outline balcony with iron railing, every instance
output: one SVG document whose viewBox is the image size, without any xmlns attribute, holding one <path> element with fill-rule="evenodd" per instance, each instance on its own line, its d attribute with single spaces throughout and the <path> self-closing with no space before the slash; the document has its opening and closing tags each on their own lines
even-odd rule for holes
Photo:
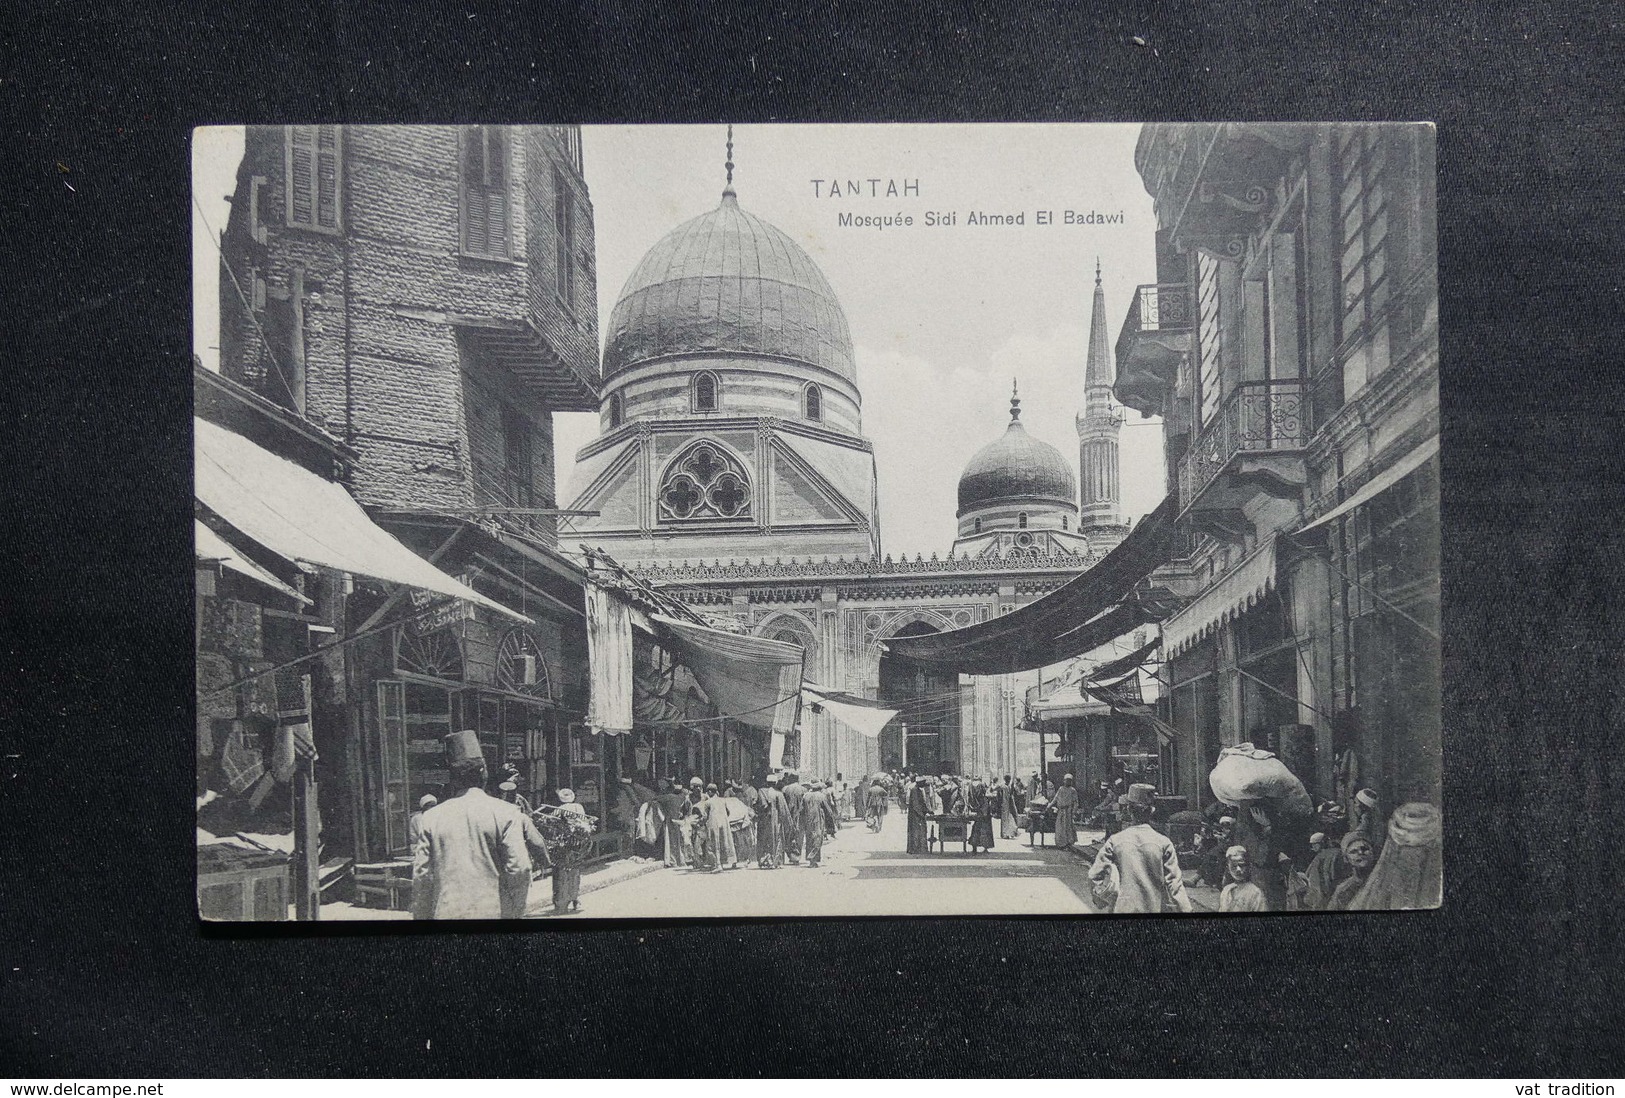
<svg viewBox="0 0 1625 1098">
<path fill-rule="evenodd" d="M 1116 344 L 1117 374 L 1114 391 L 1119 402 L 1146 415 L 1163 414 L 1181 361 L 1191 346 L 1192 316 L 1189 285 L 1181 284 L 1142 284 L 1136 290 Z"/>
<path fill-rule="evenodd" d="M 1181 461 L 1177 484 L 1180 509 L 1201 529 L 1223 536 L 1236 531 L 1235 516 L 1261 495 L 1279 499 L 1299 499 L 1306 480 L 1304 452 L 1310 432 L 1308 386 L 1302 378 L 1244 381 L 1223 399 L 1209 422 L 1204 426 Z"/>
</svg>

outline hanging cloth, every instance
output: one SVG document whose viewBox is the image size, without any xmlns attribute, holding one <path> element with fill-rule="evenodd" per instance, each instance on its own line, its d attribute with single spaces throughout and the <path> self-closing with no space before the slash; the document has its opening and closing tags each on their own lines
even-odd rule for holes
<svg viewBox="0 0 1625 1098">
<path fill-rule="evenodd" d="M 589 712 L 587 722 L 592 732 L 618 735 L 630 732 L 633 726 L 633 645 L 632 622 L 629 607 L 605 588 L 589 582 L 585 588 L 589 669 Z"/>
<path fill-rule="evenodd" d="M 653 620 L 661 627 L 682 664 L 690 670 L 720 714 L 769 732 L 788 733 L 794 728 L 801 695 L 804 655 L 800 646 L 764 638 L 729 633 L 655 614 Z"/>
<path fill-rule="evenodd" d="M 870 700 L 819 686 L 813 683 L 802 683 L 802 703 L 814 712 L 824 712 L 842 724 L 871 739 L 878 738 L 883 728 L 898 714 L 899 710 L 886 708 Z"/>
</svg>

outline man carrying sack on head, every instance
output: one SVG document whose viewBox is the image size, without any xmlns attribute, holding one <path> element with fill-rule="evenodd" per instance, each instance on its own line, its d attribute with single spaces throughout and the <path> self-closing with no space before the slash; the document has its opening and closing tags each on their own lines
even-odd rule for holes
<svg viewBox="0 0 1625 1098">
<path fill-rule="evenodd" d="M 413 915 L 415 919 L 518 918 L 524 916 L 532 869 L 520 815 L 513 807 L 485 793 L 487 770 L 476 731 L 464 730 L 445 736 L 451 796 L 424 814 L 421 834 L 414 853 Z"/>
<path fill-rule="evenodd" d="M 1172 840 L 1154 829 L 1150 822 L 1155 813 L 1155 786 L 1134 783 L 1118 802 L 1126 826 L 1105 840 L 1088 874 L 1098 903 L 1113 914 L 1159 913 L 1166 909 L 1189 913 L 1192 909 Z"/>
</svg>

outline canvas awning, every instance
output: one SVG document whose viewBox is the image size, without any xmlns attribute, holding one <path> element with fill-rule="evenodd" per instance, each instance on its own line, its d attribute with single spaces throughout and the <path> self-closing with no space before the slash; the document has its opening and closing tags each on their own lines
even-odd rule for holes
<svg viewBox="0 0 1625 1098">
<path fill-rule="evenodd" d="M 1166 654 L 1171 659 L 1195 645 L 1225 622 L 1245 612 L 1273 589 L 1276 581 L 1276 538 L 1272 535 L 1183 609 L 1162 624 L 1162 636 Z"/>
<path fill-rule="evenodd" d="M 1169 496 L 1096 565 L 1048 595 L 998 617 L 957 630 L 888 640 L 885 647 L 891 655 L 933 669 L 976 675 L 1010 673 L 1048 666 L 1087 652 L 1160 615 L 1135 602 L 1119 602 L 1156 567 L 1169 559 L 1177 502 Z"/>
<path fill-rule="evenodd" d="M 264 449 L 245 438 L 212 423 L 194 417 L 195 493 L 198 501 L 244 535 L 287 560 L 405 585 L 469 601 L 524 623 L 530 619 L 485 596 L 432 565 L 373 522 L 343 487 Z"/>
<path fill-rule="evenodd" d="M 1439 437 L 1435 435 L 1373 478 L 1335 508 L 1299 529 L 1296 534 L 1308 533 L 1329 523 L 1371 500 L 1419 468 L 1439 452 Z"/>
<path fill-rule="evenodd" d="M 826 713 L 834 719 L 868 738 L 877 738 L 884 727 L 898 715 L 899 710 L 882 706 L 877 702 L 844 692 L 834 690 L 808 682 L 803 682 L 801 698 L 804 705 Z"/>
<path fill-rule="evenodd" d="M 1084 693 L 1081 679 L 1060 686 L 1047 696 L 1036 701 L 1029 706 L 1030 713 L 1041 722 L 1110 714 L 1112 707 Z"/>
<path fill-rule="evenodd" d="M 303 604 L 309 604 L 310 600 L 255 562 L 243 556 L 202 522 L 194 520 L 195 530 L 195 556 L 200 561 L 215 563 L 253 580 Z"/>
<path fill-rule="evenodd" d="M 1092 682 L 1111 679 L 1135 669 L 1143 665 L 1162 642 L 1159 636 L 1136 650 L 1120 658 L 1099 666 L 1087 674 L 1086 678 Z"/>
<path fill-rule="evenodd" d="M 660 615 L 652 615 L 681 661 L 693 674 L 721 715 L 782 735 L 794 729 L 800 701 L 804 656 L 800 646 L 763 638 L 730 633 Z"/>
</svg>

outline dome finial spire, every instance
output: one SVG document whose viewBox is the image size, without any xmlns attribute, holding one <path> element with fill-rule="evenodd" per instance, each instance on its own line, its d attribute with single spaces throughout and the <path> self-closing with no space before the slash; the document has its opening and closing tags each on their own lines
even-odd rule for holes
<svg viewBox="0 0 1625 1098">
<path fill-rule="evenodd" d="M 733 126 L 730 122 L 727 127 L 727 140 L 726 144 L 727 152 L 725 164 L 726 174 L 726 184 L 723 193 L 724 198 L 735 197 L 736 193 L 733 187 L 733 171 L 734 167 L 733 156 Z"/>
<path fill-rule="evenodd" d="M 1020 401 L 1017 385 L 1017 381 L 1014 377 L 1012 380 L 1012 396 L 1010 401 L 1011 409 L 1011 422 L 1015 423 L 1019 421 L 1021 399 Z"/>
<path fill-rule="evenodd" d="M 1096 266 L 1096 286 L 1101 287 L 1101 263 L 1100 258 L 1097 253 Z"/>
</svg>

